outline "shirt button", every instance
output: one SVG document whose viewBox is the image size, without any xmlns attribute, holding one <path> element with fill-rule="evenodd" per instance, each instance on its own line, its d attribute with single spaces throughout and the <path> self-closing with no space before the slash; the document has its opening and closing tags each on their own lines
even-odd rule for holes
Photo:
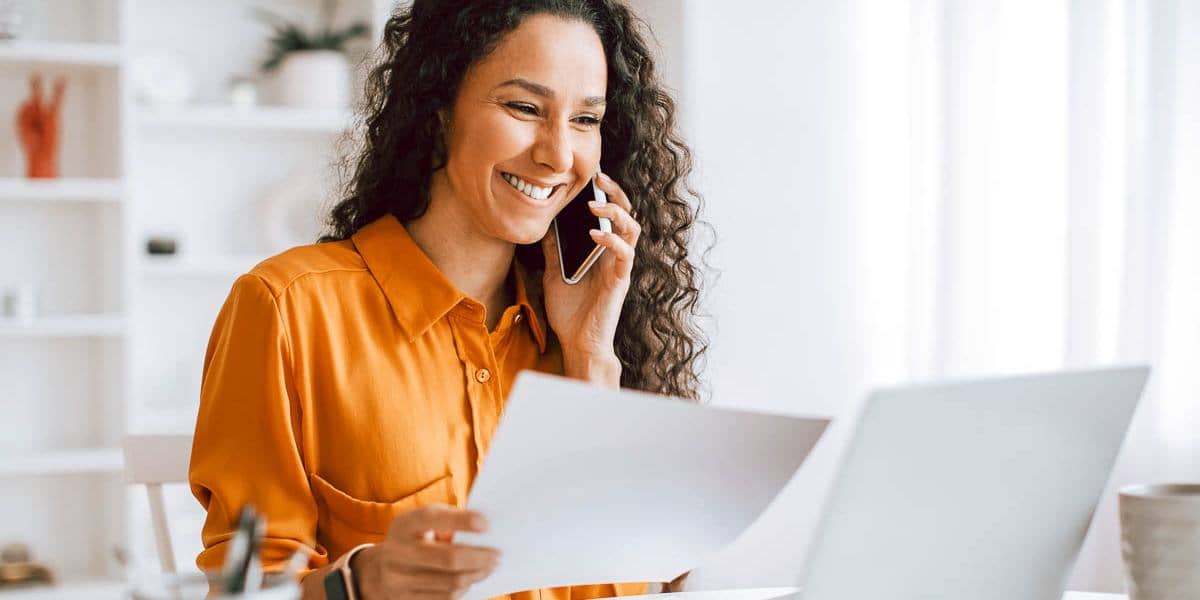
<svg viewBox="0 0 1200 600">
<path fill-rule="evenodd" d="M 486 368 L 482 368 L 476 371 L 475 377 L 479 383 L 487 383 L 491 378 L 491 372 Z"/>
</svg>

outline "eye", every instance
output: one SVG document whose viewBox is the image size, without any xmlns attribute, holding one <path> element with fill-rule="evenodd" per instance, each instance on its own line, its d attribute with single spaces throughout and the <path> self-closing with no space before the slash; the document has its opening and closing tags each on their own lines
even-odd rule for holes
<svg viewBox="0 0 1200 600">
<path fill-rule="evenodd" d="M 535 106 L 523 103 L 519 103 L 511 102 L 506 104 L 508 107 L 526 114 L 533 115 L 537 115 L 537 110 Z"/>
<path fill-rule="evenodd" d="M 579 122 L 590 127 L 598 126 L 601 122 L 601 119 L 590 116 L 583 116 L 578 118 L 578 122 Z"/>
</svg>

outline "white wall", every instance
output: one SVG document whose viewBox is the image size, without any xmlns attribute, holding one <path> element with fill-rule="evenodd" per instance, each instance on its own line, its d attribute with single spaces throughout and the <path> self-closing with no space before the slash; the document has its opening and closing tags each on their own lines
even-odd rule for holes
<svg viewBox="0 0 1200 600">
<path fill-rule="evenodd" d="M 710 285 L 707 304 L 715 319 L 709 370 L 714 404 L 797 414 L 843 414 L 860 391 L 864 367 L 860 309 L 855 303 L 864 288 L 856 272 L 855 208 L 850 201 L 850 50 L 847 35 L 849 13 L 845 2 L 776 2 L 772 10 L 731 10 L 726 3 L 687 3 L 684 68 L 687 134 L 698 157 L 697 186 L 706 199 L 706 216 L 716 230 L 717 242 L 711 258 L 720 278 Z M 837 445 L 827 438 L 770 511 L 732 548 L 693 575 L 689 586 L 703 588 L 789 584 L 795 582 L 826 485 Z"/>
</svg>

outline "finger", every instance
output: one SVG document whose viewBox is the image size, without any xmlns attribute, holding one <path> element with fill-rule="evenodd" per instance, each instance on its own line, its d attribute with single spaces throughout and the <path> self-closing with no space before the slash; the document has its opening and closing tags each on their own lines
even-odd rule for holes
<svg viewBox="0 0 1200 600">
<path fill-rule="evenodd" d="M 610 252 L 615 259 L 618 272 L 624 276 L 631 274 L 634 255 L 634 250 L 632 246 L 618 235 L 614 233 L 609 233 L 593 228 L 589 233 L 594 241 Z"/>
<path fill-rule="evenodd" d="M 608 202 L 612 202 L 622 207 L 627 211 L 632 211 L 632 204 L 628 197 L 620 186 L 610 177 L 606 174 L 602 173 L 598 173 L 597 178 L 597 185 L 605 192 Z"/>
<path fill-rule="evenodd" d="M 64 97 L 66 84 L 65 79 L 59 78 L 55 83 L 51 101 L 51 105 L 54 110 L 58 110 L 61 106 Z"/>
<path fill-rule="evenodd" d="M 431 530 L 442 531 L 464 531 L 482 533 L 487 529 L 487 521 L 480 513 L 442 504 L 433 504 L 403 513 L 395 518 L 390 528 L 389 537 L 397 537 L 403 540 L 414 540 L 423 538 L 426 532 Z"/>
<path fill-rule="evenodd" d="M 398 553 L 402 563 L 428 570 L 446 573 L 460 573 L 493 568 L 499 563 L 499 552 L 492 548 L 439 543 L 417 542 L 398 549 Z"/>
<path fill-rule="evenodd" d="M 552 273 L 559 271 L 559 257 L 556 246 L 556 236 L 555 225 L 552 223 L 542 241 L 542 248 L 545 261 L 545 273 Z"/>
<path fill-rule="evenodd" d="M 392 579 L 391 589 L 409 590 L 421 592 L 441 592 L 464 591 L 472 585 L 481 581 L 491 575 L 494 569 L 486 569 L 457 573 L 449 573 L 420 569 L 397 573 Z"/>
<path fill-rule="evenodd" d="M 41 100 L 41 77 L 37 73 L 30 76 L 30 89 L 32 102 L 36 105 L 39 105 Z"/>
<path fill-rule="evenodd" d="M 595 216 L 607 218 L 612 222 L 614 231 L 630 245 L 635 247 L 641 233 L 641 225 L 633 219 L 631 215 L 623 208 L 615 204 L 607 203 L 589 202 L 589 206 Z"/>
</svg>

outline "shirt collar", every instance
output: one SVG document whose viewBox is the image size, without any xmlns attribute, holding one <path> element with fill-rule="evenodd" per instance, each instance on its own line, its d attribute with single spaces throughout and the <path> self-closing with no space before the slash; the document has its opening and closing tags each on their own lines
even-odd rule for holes
<svg viewBox="0 0 1200 600">
<path fill-rule="evenodd" d="M 460 303 L 469 299 L 450 282 L 411 237 L 402 223 L 392 215 L 388 214 L 361 228 L 351 239 L 367 267 L 381 287 L 406 337 L 412 342 Z M 515 294 L 517 304 L 521 306 L 540 352 L 546 352 L 546 337 L 541 318 L 540 285 L 533 281 L 518 261 L 514 260 Z"/>
</svg>

